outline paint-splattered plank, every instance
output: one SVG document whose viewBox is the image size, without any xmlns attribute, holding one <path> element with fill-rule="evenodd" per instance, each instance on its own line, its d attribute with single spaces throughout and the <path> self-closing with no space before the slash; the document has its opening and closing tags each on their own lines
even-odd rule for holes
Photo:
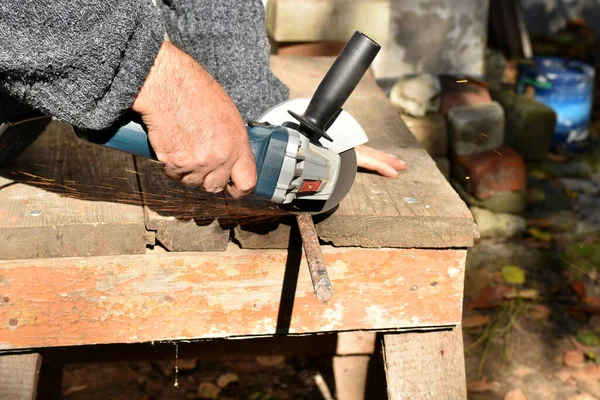
<svg viewBox="0 0 600 400">
<path fill-rule="evenodd" d="M 370 139 L 368 145 L 394 154 L 407 162 L 408 168 L 394 180 L 367 173 L 359 173 L 352 189 L 335 213 L 328 218 L 318 221 L 316 226 L 321 239 L 338 246 L 443 248 L 471 246 L 477 233 L 470 211 L 437 168 L 434 162 L 410 132 L 395 109 L 373 79 L 365 77 L 350 97 L 345 107 L 362 125 Z M 328 57 L 282 57 L 274 56 L 271 60 L 272 70 L 291 88 L 291 97 L 310 97 L 334 60 Z M 250 236 L 251 230 L 236 228 L 236 238 L 244 248 L 285 248 L 290 231 L 288 226 L 282 224 L 279 229 L 253 226 L 254 230 L 268 232 L 257 239 Z"/>
<path fill-rule="evenodd" d="M 143 211 L 132 157 L 123 153 L 86 142 L 77 138 L 70 126 L 53 122 L 32 145 L 11 164 L 0 170 L 0 259 L 128 254 L 144 253 L 149 239 L 145 230 Z"/>
<path fill-rule="evenodd" d="M 315 298 L 305 262 L 299 255 L 279 250 L 257 251 L 243 250 L 231 245 L 225 253 L 157 253 L 142 255 L 0 261 L 0 349 L 10 349 L 107 343 L 126 343 L 182 339 L 200 339 L 355 330 L 390 330 L 454 325 L 460 322 L 466 250 L 386 249 L 373 250 L 324 247 L 324 253 L 336 294 L 328 305 L 323 305 Z"/>
</svg>

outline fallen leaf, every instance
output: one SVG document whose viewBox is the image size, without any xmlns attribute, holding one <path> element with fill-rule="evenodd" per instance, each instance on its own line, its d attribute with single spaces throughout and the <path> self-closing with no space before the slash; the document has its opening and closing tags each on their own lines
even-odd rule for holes
<svg viewBox="0 0 600 400">
<path fill-rule="evenodd" d="M 562 369 L 555 374 L 555 377 L 562 383 L 567 384 L 571 386 L 575 385 L 576 383 L 575 379 L 572 377 L 572 373 L 570 370 L 566 369 Z"/>
<path fill-rule="evenodd" d="M 580 300 L 586 297 L 586 291 L 585 286 L 583 281 L 579 280 L 576 280 L 570 284 L 571 288 L 579 298 Z"/>
<path fill-rule="evenodd" d="M 512 299 L 519 298 L 527 300 L 537 300 L 539 297 L 539 291 L 536 289 L 523 289 L 519 290 L 513 289 L 512 290 L 506 293 L 505 296 L 506 299 Z"/>
<path fill-rule="evenodd" d="M 505 285 L 497 285 L 495 286 L 487 286 L 480 291 L 472 300 L 469 304 L 469 307 L 475 309 L 483 309 L 494 308 L 498 306 L 503 299 L 504 301 L 504 295 L 512 289 Z"/>
<path fill-rule="evenodd" d="M 587 296 L 583 298 L 582 303 L 583 307 L 585 310 L 587 312 L 595 314 L 600 314 L 600 300 L 598 297 L 594 296 Z"/>
<path fill-rule="evenodd" d="M 470 393 L 477 393 L 490 392 L 499 393 L 501 384 L 495 381 L 489 382 L 485 380 L 478 381 L 473 381 L 467 382 L 467 391 Z"/>
<path fill-rule="evenodd" d="M 535 372 L 532 368 L 524 366 L 523 366 L 515 368 L 512 372 L 512 374 L 518 377 L 522 378 L 527 376 Z"/>
<path fill-rule="evenodd" d="M 568 398 L 568 400 L 597 400 L 597 398 L 588 393 L 581 393 L 574 396 Z"/>
<path fill-rule="evenodd" d="M 597 335 L 592 332 L 579 332 L 576 337 L 579 342 L 584 345 L 587 346 L 593 347 L 600 346 L 600 339 Z"/>
<path fill-rule="evenodd" d="M 562 358 L 563 365 L 574 368 L 580 368 L 584 366 L 585 362 L 585 356 L 583 352 L 579 350 L 569 350 L 564 352 Z"/>
<path fill-rule="evenodd" d="M 240 379 L 239 378 L 236 374 L 232 373 L 226 373 L 221 375 L 218 379 L 217 384 L 220 388 L 224 388 L 225 387 L 231 383 L 236 382 Z"/>
<path fill-rule="evenodd" d="M 477 314 L 476 315 L 472 315 L 463 317 L 462 322 L 462 327 L 467 329 L 474 328 L 486 325 L 490 322 L 491 318 L 490 316 Z"/>
<path fill-rule="evenodd" d="M 198 394 L 200 398 L 207 399 L 217 399 L 221 390 L 218 386 L 211 382 L 201 382 L 198 388 Z"/>
<path fill-rule="evenodd" d="M 504 399 L 505 400 L 527 400 L 526 396 L 524 394 L 520 388 L 515 388 L 505 394 Z"/>
<path fill-rule="evenodd" d="M 551 315 L 551 311 L 549 307 L 545 305 L 541 304 L 535 304 L 530 311 L 530 317 L 535 320 L 548 320 L 549 316 Z"/>
<path fill-rule="evenodd" d="M 597 360 L 597 354 L 595 352 L 591 351 L 585 353 L 585 357 L 590 360 L 596 362 Z"/>
<path fill-rule="evenodd" d="M 176 364 L 178 369 L 179 370 L 183 370 L 183 371 L 196 369 L 197 363 L 197 359 L 193 358 L 194 359 L 180 359 L 182 358 L 178 359 Z"/>
<path fill-rule="evenodd" d="M 596 385 L 600 378 L 600 365 L 596 364 L 588 364 L 585 368 L 581 369 L 575 370 L 570 375 L 576 380 L 580 382 L 586 383 L 590 383 Z"/>
<path fill-rule="evenodd" d="M 257 356 L 256 359 L 257 363 L 262 366 L 269 367 L 281 367 L 284 365 L 285 361 L 285 356 Z"/>
<path fill-rule="evenodd" d="M 535 238 L 545 242 L 549 242 L 552 241 L 552 235 L 550 232 L 546 232 L 539 229 L 535 227 L 532 227 L 528 229 L 528 233 Z"/>
<path fill-rule="evenodd" d="M 501 268 L 502 277 L 506 283 L 514 285 L 521 285 L 525 283 L 526 278 L 525 273 L 522 269 L 517 266 L 509 265 L 510 266 L 505 266 Z"/>
</svg>

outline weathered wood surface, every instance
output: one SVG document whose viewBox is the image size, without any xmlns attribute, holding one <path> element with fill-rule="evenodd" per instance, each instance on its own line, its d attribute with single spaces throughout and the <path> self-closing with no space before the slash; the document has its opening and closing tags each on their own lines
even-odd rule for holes
<svg viewBox="0 0 600 400">
<path fill-rule="evenodd" d="M 384 353 L 389 400 L 423 400 L 427 399 L 452 400 L 463 400 L 467 399 L 462 332 L 460 325 L 450 330 L 428 331 L 384 335 Z"/>
<path fill-rule="evenodd" d="M 41 366 L 42 357 L 36 353 L 30 354 L 8 355 L 0 355 L 0 400 L 36 400 L 38 378 Z"/>
<path fill-rule="evenodd" d="M 348 101 L 345 108 L 359 121 L 370 137 L 369 145 L 395 154 L 408 163 L 408 169 L 395 179 L 384 178 L 373 174 L 359 173 L 350 194 L 342 201 L 338 210 L 329 217 L 317 223 L 317 228 L 320 238 L 337 246 L 390 247 L 421 247 L 434 248 L 467 247 L 472 245 L 476 232 L 471 213 L 438 169 L 434 162 L 410 132 L 395 109 L 373 80 L 367 77 L 359 85 Z M 311 58 L 274 56 L 271 61 L 273 71 L 291 88 L 291 97 L 310 97 L 333 61 L 331 57 L 317 57 Z M 245 248 L 280 248 L 288 242 L 284 240 L 290 229 L 283 225 L 280 231 L 263 236 L 263 240 L 249 237 L 248 232 L 240 233 L 244 228 L 236 229 L 236 238 Z"/>
<path fill-rule="evenodd" d="M 13 163 L 0 171 L 0 259 L 73 256 L 83 256 L 143 253 L 149 240 L 145 229 L 143 212 L 132 157 L 123 153 L 87 143 L 77 138 L 69 126 L 57 123 L 52 123 L 34 144 Z"/>
<path fill-rule="evenodd" d="M 151 160 L 136 158 L 136 165 L 144 202 L 144 216 L 147 229 L 155 232 L 156 238 L 165 248 L 171 251 L 224 251 L 227 247 L 230 235 L 229 229 L 218 224 L 216 217 L 227 212 L 226 203 L 223 194 L 213 195 L 197 189 L 184 187 L 180 182 L 169 179 L 163 174 L 161 164 Z M 223 209 L 218 209 L 214 205 L 220 203 Z"/>
<path fill-rule="evenodd" d="M 14 261 L 0 261 L 0 349 L 10 349 L 107 343 L 128 343 L 180 339 L 198 339 L 357 330 L 377 330 L 454 325 L 460 323 L 466 250 L 384 249 L 377 250 L 324 248 L 324 254 L 336 292 L 329 305 L 323 305 L 315 298 L 310 278 L 304 267 L 305 260 L 285 251 L 248 251 L 231 247 L 224 253 L 168 253 L 78 258 L 35 259 Z M 300 263 L 298 277 L 292 282 L 286 272 L 293 268 L 293 263 Z M 285 279 L 292 285 L 281 287 Z"/>
</svg>

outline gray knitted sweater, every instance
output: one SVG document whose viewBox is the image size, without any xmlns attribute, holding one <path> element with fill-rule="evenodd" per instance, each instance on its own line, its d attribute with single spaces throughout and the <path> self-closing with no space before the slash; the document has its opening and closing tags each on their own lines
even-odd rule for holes
<svg viewBox="0 0 600 400">
<path fill-rule="evenodd" d="M 0 5 L 0 89 L 24 103 L 58 119 L 86 129 L 103 129 L 114 123 L 132 104 L 151 67 L 162 42 L 166 28 L 172 41 L 202 64 L 225 89 L 239 108 L 244 118 L 256 118 L 269 107 L 287 98 L 289 90 L 270 72 L 268 44 L 264 29 L 264 11 L 261 0 L 164 0 L 155 8 L 150 0 L 1 0 Z"/>
</svg>

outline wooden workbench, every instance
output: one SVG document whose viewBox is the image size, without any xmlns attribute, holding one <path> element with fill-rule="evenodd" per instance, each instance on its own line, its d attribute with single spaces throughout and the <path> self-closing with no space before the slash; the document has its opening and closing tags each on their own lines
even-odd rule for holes
<svg viewBox="0 0 600 400">
<path fill-rule="evenodd" d="M 246 199 L 242 202 L 185 188 L 163 177 L 159 164 L 79 141 L 67 126 L 55 123 L 21 156 L 0 174 L 0 349 L 5 352 L 59 346 L 309 334 L 329 332 L 385 331 L 384 346 L 389 398 L 396 399 L 441 398 L 454 399 L 466 398 L 460 326 L 466 249 L 472 245 L 476 232 L 471 214 L 402 121 L 373 80 L 365 77 L 345 107 L 364 126 L 372 147 L 395 153 L 409 166 L 396 180 L 360 172 L 350 193 L 333 215 L 318 220 L 317 227 L 336 294 L 328 306 L 316 301 L 293 223 L 257 199 Z M 331 58 L 272 58 L 273 71 L 291 88 L 293 97 L 310 97 L 331 63 Z M 366 351 L 347 349 L 338 354 L 363 355 Z"/>
</svg>

